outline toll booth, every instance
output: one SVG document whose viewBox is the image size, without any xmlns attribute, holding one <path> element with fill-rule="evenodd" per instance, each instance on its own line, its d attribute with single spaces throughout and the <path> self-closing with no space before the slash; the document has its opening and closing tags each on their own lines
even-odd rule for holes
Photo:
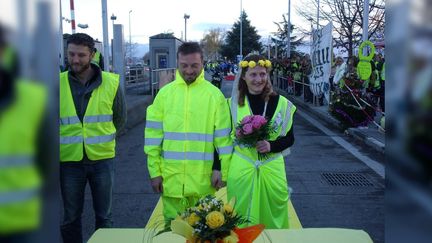
<svg viewBox="0 0 432 243">
<path fill-rule="evenodd" d="M 176 38 L 173 34 L 162 33 L 157 35 L 151 36 L 149 41 L 150 63 L 150 67 L 152 70 L 161 69 L 172 68 L 176 68 L 177 65 L 176 60 L 176 55 L 178 47 L 183 43 L 180 39 Z"/>
</svg>

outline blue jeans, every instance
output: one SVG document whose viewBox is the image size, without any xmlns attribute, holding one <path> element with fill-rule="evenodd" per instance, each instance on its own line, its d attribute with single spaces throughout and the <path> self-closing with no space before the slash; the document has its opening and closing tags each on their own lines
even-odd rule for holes
<svg viewBox="0 0 432 243">
<path fill-rule="evenodd" d="M 95 230 L 102 228 L 110 228 L 112 225 L 112 218 L 111 214 L 113 185 L 114 163 L 114 159 L 105 159 L 93 163 L 73 162 L 60 163 L 60 171 L 61 191 L 64 207 L 64 218 L 61 227 L 61 232 L 64 243 L 72 242 L 75 243 L 83 243 L 81 218 L 83 210 L 85 189 L 88 180 L 91 189 L 93 204 L 93 208 L 95 212 Z"/>
</svg>

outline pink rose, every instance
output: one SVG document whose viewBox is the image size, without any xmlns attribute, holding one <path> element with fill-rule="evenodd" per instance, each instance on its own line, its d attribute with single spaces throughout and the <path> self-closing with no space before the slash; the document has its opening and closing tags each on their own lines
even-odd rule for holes
<svg viewBox="0 0 432 243">
<path fill-rule="evenodd" d="M 244 134 L 247 135 L 251 134 L 253 132 L 253 128 L 252 124 L 245 124 L 242 129 L 243 129 Z"/>
<path fill-rule="evenodd" d="M 252 116 L 247 116 L 243 118 L 241 122 L 241 124 L 244 124 L 242 125 L 246 124 L 251 123 L 251 122 L 253 118 Z"/>
<path fill-rule="evenodd" d="M 257 120 L 253 120 L 252 123 L 252 125 L 254 129 L 258 129 L 262 126 L 261 121 Z"/>
<path fill-rule="evenodd" d="M 257 124 L 260 124 L 260 126 L 264 125 L 268 122 L 267 121 L 263 116 L 257 115 L 255 116 L 254 117 L 253 122 Z"/>
</svg>

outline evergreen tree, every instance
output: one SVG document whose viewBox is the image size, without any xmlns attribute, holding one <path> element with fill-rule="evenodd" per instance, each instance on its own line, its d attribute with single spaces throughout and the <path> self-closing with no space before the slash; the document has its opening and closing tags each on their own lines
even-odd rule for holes
<svg viewBox="0 0 432 243">
<path fill-rule="evenodd" d="M 272 42 L 276 44 L 279 51 L 278 52 L 278 58 L 285 57 L 287 53 L 287 36 L 288 22 L 285 15 L 282 15 L 283 19 L 283 21 L 279 22 L 273 22 L 277 25 L 278 29 L 277 32 L 273 33 L 275 37 L 272 37 Z M 302 44 L 303 37 L 301 38 L 296 37 L 298 36 L 293 36 L 293 30 L 296 29 L 292 23 L 291 22 L 290 29 L 290 50 L 291 56 L 296 53 L 296 47 Z"/>
<path fill-rule="evenodd" d="M 262 45 L 260 41 L 261 36 L 257 33 L 256 27 L 252 26 L 247 17 L 246 11 L 242 11 L 241 22 L 239 17 L 239 21 L 235 22 L 231 30 L 227 32 L 225 43 L 221 47 L 221 52 L 222 56 L 230 60 L 236 60 L 236 56 L 240 53 L 240 24 L 242 21 L 242 55 L 244 56 L 250 53 L 255 51 L 261 54 L 262 50 Z"/>
</svg>

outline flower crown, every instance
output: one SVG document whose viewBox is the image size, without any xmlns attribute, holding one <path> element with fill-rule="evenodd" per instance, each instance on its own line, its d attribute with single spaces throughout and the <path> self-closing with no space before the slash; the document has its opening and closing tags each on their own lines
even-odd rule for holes
<svg viewBox="0 0 432 243">
<path fill-rule="evenodd" d="M 251 60 L 252 61 L 246 61 L 244 60 L 239 63 L 240 67 L 244 68 L 248 67 L 250 68 L 254 68 L 257 64 L 255 61 Z M 258 65 L 259 65 L 263 67 L 270 68 L 272 65 L 271 61 L 267 60 L 260 60 L 258 61 Z"/>
</svg>

